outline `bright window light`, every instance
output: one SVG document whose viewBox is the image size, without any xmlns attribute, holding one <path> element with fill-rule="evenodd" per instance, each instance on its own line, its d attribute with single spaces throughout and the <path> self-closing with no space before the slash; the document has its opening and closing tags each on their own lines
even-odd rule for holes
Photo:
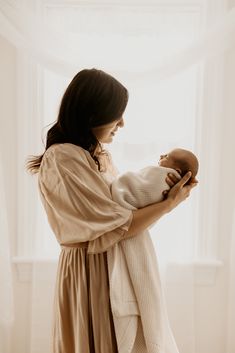
<svg viewBox="0 0 235 353">
<path fill-rule="evenodd" d="M 128 73 L 139 72 L 149 69 L 160 63 L 174 51 L 183 47 L 194 39 L 198 34 L 198 13 L 183 12 L 163 13 L 165 14 L 149 14 L 141 24 L 146 29 L 143 35 L 133 32 L 121 37 L 114 33 L 104 34 L 100 36 L 101 49 L 97 51 L 97 57 L 93 57 L 93 61 L 98 63 L 93 67 L 104 69 L 118 79 L 118 70 L 127 71 L 127 77 L 124 83 L 130 94 L 129 102 L 124 116 L 125 128 L 119 130 L 112 145 L 106 147 L 111 151 L 114 161 L 120 172 L 142 168 L 149 164 L 157 163 L 159 155 L 175 147 L 182 147 L 195 151 L 195 130 L 197 116 L 198 72 L 198 67 L 194 66 L 187 70 L 165 80 L 158 81 L 153 77 L 147 81 L 135 80 L 128 78 Z M 195 234 L 194 230 L 195 220 L 194 214 L 195 202 L 194 195 L 187 201 L 151 228 L 151 235 L 161 262 L 192 258 Z M 68 84 L 72 78 L 65 78 L 45 69 L 43 82 L 44 102 L 44 122 L 45 126 L 56 120 L 61 98 Z M 45 254 L 58 254 L 58 247 L 54 236 L 48 236 L 51 232 L 47 224 L 44 220 L 43 231 L 43 239 L 40 251 Z M 91 47 L 93 56 L 99 34 L 90 33 L 89 49 Z M 64 11 L 63 22 L 71 19 L 70 24 L 75 33 L 77 30 L 72 17 L 67 16 Z M 58 20 L 59 13 L 48 12 L 48 18 Z M 137 22 L 138 12 L 134 18 Z M 92 20 L 88 26 L 92 26 Z"/>
</svg>

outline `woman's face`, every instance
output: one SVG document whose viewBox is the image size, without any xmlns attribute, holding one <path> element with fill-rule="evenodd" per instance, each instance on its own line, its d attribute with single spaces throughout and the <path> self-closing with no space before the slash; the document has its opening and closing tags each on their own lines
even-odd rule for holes
<svg viewBox="0 0 235 353">
<path fill-rule="evenodd" d="M 96 137 L 99 142 L 104 143 L 111 143 L 115 134 L 118 129 L 124 126 L 124 121 L 122 116 L 120 119 L 116 120 L 111 123 L 107 124 L 92 128 L 92 131 L 93 133 Z"/>
</svg>

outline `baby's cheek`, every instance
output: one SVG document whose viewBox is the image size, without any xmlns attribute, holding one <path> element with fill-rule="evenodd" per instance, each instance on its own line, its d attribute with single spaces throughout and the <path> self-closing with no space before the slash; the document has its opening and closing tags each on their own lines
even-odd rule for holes
<svg viewBox="0 0 235 353">
<path fill-rule="evenodd" d="M 163 160 L 161 160 L 159 164 L 159 165 L 163 167 L 167 167 L 167 162 Z"/>
</svg>

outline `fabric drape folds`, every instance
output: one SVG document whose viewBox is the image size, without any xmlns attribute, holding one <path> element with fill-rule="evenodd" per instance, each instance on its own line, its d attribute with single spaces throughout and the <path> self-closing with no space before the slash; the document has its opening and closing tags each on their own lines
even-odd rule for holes
<svg viewBox="0 0 235 353">
<path fill-rule="evenodd" d="M 1 236 L 0 257 L 0 320 L 0 351 L 8 353 L 10 348 L 10 341 L 9 330 L 13 322 L 14 318 L 13 293 L 13 289 L 11 261 L 10 241 L 10 237 L 8 225 L 8 220 L 6 200 L 2 162 L 0 153 L 0 203 L 1 207 L 0 218 L 0 232 Z"/>
<path fill-rule="evenodd" d="M 85 56 L 81 49 L 82 43 L 89 41 L 88 35 L 84 34 L 72 34 L 53 29 L 50 25 L 28 10 L 20 7 L 15 8 L 6 2 L 0 2 L 0 33 L 18 48 L 22 48 L 26 51 L 45 67 L 62 75 L 70 76 L 84 67 L 97 65 L 97 62 L 92 61 L 92 55 Z M 147 81 L 154 76 L 155 80 L 161 80 L 170 77 L 203 60 L 210 58 L 226 51 L 234 45 L 235 29 L 235 10 L 234 8 L 229 11 L 215 24 L 206 31 L 196 40 L 184 49 L 176 52 L 169 57 L 162 58 L 156 66 L 150 69 L 146 68 L 137 72 L 131 72 L 127 69 L 118 67 L 110 60 L 106 64 L 106 70 L 115 71 L 122 80 L 129 79 L 140 81 Z M 99 37 L 99 43 L 105 46 L 107 39 L 103 36 Z M 117 38 L 121 44 L 125 38 Z M 109 41 L 109 46 L 113 44 Z M 125 53 L 126 57 L 129 54 Z"/>
</svg>

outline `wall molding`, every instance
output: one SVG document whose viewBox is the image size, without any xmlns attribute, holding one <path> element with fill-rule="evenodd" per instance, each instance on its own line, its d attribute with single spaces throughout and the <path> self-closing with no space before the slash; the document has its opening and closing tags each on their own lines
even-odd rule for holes
<svg viewBox="0 0 235 353">
<path fill-rule="evenodd" d="M 32 282 L 33 280 L 34 266 L 39 266 L 37 265 L 44 267 L 44 266 L 57 267 L 58 259 L 56 258 L 42 258 L 22 257 L 13 257 L 12 262 L 13 268 L 16 273 L 18 282 Z M 48 277 L 48 272 L 44 271 L 41 276 L 42 279 L 46 280 Z"/>
<path fill-rule="evenodd" d="M 223 262 L 218 260 L 196 260 L 198 261 L 178 262 L 171 262 L 167 264 L 166 273 L 166 282 L 173 284 L 189 285 L 196 287 L 197 286 L 213 286 L 216 284 L 217 276 L 219 272 L 223 266 Z"/>
<path fill-rule="evenodd" d="M 184 8 L 185 9 L 191 9 L 193 10 L 197 8 L 202 5 L 202 1 L 198 0 L 189 0 L 185 1 L 177 0 L 146 0 L 148 1 L 142 0 L 112 0 L 112 2 L 103 0 L 102 1 L 98 0 L 81 1 L 73 0 L 43 0 L 43 7 L 53 7 L 57 8 L 61 7 L 78 8 L 93 8 L 98 9 L 96 8 L 114 7 L 127 8 L 125 7 L 140 8 L 138 7 L 149 9 L 147 8 L 160 9 L 158 8 L 167 9 L 176 9 L 176 8 L 180 9 Z"/>
<path fill-rule="evenodd" d="M 196 286 L 212 286 L 216 284 L 216 279 L 219 272 L 223 266 L 223 262 L 218 260 L 213 260 L 209 261 L 199 260 L 201 261 L 183 262 L 179 262 L 169 263 L 168 268 L 168 274 L 167 279 L 172 283 L 185 283 L 185 277 L 181 274 L 187 270 L 189 280 Z M 35 264 L 43 267 L 44 269 L 48 265 L 57 267 L 58 262 L 58 258 L 33 258 L 15 257 L 11 260 L 17 274 L 18 282 L 31 282 L 33 278 L 33 268 Z M 47 270 L 41 274 L 41 279 L 47 280 Z"/>
</svg>

